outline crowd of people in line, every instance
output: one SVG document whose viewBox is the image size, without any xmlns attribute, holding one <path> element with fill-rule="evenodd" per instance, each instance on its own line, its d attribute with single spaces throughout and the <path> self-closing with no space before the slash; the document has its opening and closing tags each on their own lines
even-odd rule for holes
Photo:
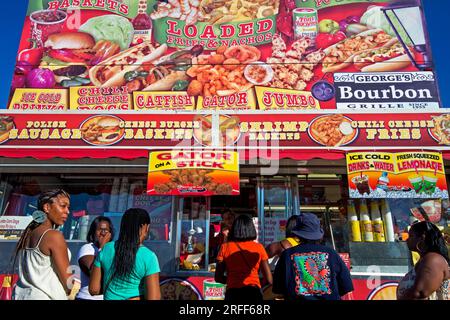
<svg viewBox="0 0 450 320">
<path fill-rule="evenodd" d="M 320 221 L 314 213 L 302 213 L 290 218 L 286 225 L 286 238 L 265 247 L 256 241 L 257 233 L 253 220 L 247 215 L 224 215 L 222 229 L 217 240 L 219 244 L 216 260 L 215 282 L 226 284 L 225 300 L 231 302 L 263 302 L 260 273 L 267 284 L 272 284 L 272 292 L 287 300 L 338 300 L 354 289 L 349 269 L 335 250 L 321 244 L 324 234 Z M 80 287 L 74 300 L 161 300 L 159 280 L 160 267 L 156 254 L 142 243 L 149 237 L 150 221 L 149 213 L 142 209 L 130 208 L 122 216 L 118 239 L 114 241 L 114 229 L 110 218 L 99 216 L 92 222 L 87 237 L 87 243 L 79 251 L 77 259 L 81 272 Z M 18 279 L 13 292 L 13 300 L 66 300 L 73 296 L 75 282 L 69 268 L 71 257 L 64 236 L 56 229 L 64 224 L 69 215 L 70 195 L 63 190 L 51 190 L 41 194 L 38 199 L 38 208 L 33 214 L 33 219 L 21 236 L 14 254 L 14 267 L 18 266 Z M 409 231 L 408 248 L 420 255 L 420 259 L 411 270 L 400 282 L 397 291 L 397 299 L 420 299 L 449 300 L 450 282 L 449 255 L 443 235 L 434 224 L 424 221 L 413 224 Z M 275 265 L 273 274 L 269 260 Z"/>
</svg>

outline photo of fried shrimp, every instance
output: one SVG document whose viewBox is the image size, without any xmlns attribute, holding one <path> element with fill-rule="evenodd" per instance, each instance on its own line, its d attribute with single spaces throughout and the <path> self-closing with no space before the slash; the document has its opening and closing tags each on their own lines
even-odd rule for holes
<svg viewBox="0 0 450 320">
<path fill-rule="evenodd" d="M 330 147 L 338 147 L 346 145 L 355 140 L 358 134 L 357 129 L 351 127 L 352 120 L 340 114 L 328 115 L 315 118 L 309 125 L 308 132 L 311 138 L 312 139 L 319 144 Z"/>
<path fill-rule="evenodd" d="M 255 62 L 261 57 L 261 52 L 255 47 L 243 45 L 228 47 L 219 47 L 216 52 L 211 54 L 198 56 L 192 60 L 193 66 L 187 70 L 187 75 L 192 78 L 187 90 L 188 95 L 193 96 L 197 96 L 202 95 L 207 97 L 215 95 L 224 96 L 230 95 L 239 92 L 245 92 L 254 86 L 244 77 L 244 70 L 247 64 Z"/>
<path fill-rule="evenodd" d="M 94 116 L 86 120 L 81 124 L 80 128 L 82 139 L 89 144 L 94 145 L 111 145 L 116 143 L 122 139 L 124 135 L 124 129 L 120 127 L 120 123 L 121 119 L 115 116 L 108 115 L 106 116 Z"/>
<path fill-rule="evenodd" d="M 218 146 L 229 146 L 234 145 L 240 136 L 240 122 L 239 118 L 235 116 L 231 117 L 226 115 L 219 115 L 219 127 Z M 201 116 L 203 115 L 198 115 L 194 117 L 194 121 L 200 122 L 199 128 L 194 128 L 194 137 L 197 142 L 205 146 L 212 146 L 213 144 L 212 115 Z"/>
<path fill-rule="evenodd" d="M 234 192 L 232 186 L 228 183 L 216 183 L 211 176 L 207 176 L 215 171 L 207 169 L 197 169 L 191 168 L 193 169 L 169 170 L 163 171 L 163 174 L 170 176 L 169 182 L 165 183 L 156 184 L 154 188 L 156 192 L 161 194 L 168 193 L 175 189 L 179 186 L 184 186 L 203 187 L 208 191 L 220 195 L 230 195 Z"/>
<path fill-rule="evenodd" d="M 439 116 L 433 117 L 434 124 L 434 128 L 430 128 L 429 131 L 430 134 L 439 144 L 444 145 L 450 145 L 450 114 L 446 114 Z"/>
</svg>

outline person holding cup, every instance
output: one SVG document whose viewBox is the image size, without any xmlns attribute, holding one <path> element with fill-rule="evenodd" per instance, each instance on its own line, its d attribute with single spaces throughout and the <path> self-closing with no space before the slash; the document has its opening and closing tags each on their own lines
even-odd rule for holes
<svg viewBox="0 0 450 320">
<path fill-rule="evenodd" d="M 108 217 L 98 216 L 92 222 L 86 238 L 88 243 L 81 247 L 78 253 L 77 260 L 81 270 L 81 288 L 76 297 L 77 300 L 103 300 L 103 295 L 92 296 L 89 292 L 89 282 L 90 272 L 96 256 L 101 251 L 105 244 L 113 240 L 114 238 L 114 230 L 112 222 Z"/>
</svg>

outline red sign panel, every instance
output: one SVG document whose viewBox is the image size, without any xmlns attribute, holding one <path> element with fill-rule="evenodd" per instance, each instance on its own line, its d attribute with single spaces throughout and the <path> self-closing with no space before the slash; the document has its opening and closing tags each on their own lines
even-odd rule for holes
<svg viewBox="0 0 450 320">
<path fill-rule="evenodd" d="M 0 147 L 45 148 L 83 148 L 145 149 L 202 148 L 222 148 L 242 150 L 255 150 L 268 149 L 277 150 L 314 149 L 321 150 L 384 149 L 406 149 L 429 148 L 448 151 L 450 144 L 450 135 L 447 125 L 450 119 L 450 114 L 439 113 L 339 114 L 329 112 L 320 114 L 304 113 L 262 114 L 236 113 L 232 116 L 224 115 L 196 115 L 191 113 L 121 114 L 114 115 L 100 114 L 83 114 L 79 113 L 63 114 L 42 113 L 36 114 L 3 113 L 0 117 Z"/>
</svg>

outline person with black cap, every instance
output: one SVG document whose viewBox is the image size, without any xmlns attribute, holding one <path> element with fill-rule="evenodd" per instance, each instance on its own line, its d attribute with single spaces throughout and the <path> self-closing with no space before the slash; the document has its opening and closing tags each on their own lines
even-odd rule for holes
<svg viewBox="0 0 450 320">
<path fill-rule="evenodd" d="M 349 270 L 337 252 L 331 248 L 320 244 L 324 233 L 319 220 L 315 214 L 309 213 L 302 213 L 297 218 L 297 224 L 291 232 L 300 238 L 300 245 L 284 250 L 276 266 L 273 279 L 273 291 L 274 293 L 283 295 L 285 300 L 339 300 L 346 294 L 354 290 Z"/>
</svg>

